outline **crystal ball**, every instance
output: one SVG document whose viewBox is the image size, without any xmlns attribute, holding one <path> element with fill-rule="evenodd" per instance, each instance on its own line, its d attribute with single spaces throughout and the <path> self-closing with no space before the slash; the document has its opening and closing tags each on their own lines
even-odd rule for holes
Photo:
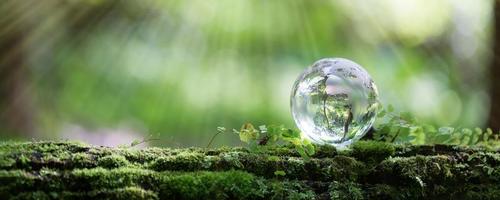
<svg viewBox="0 0 500 200">
<path fill-rule="evenodd" d="M 377 88 L 367 71 L 358 64 L 350 60 L 341 58 L 326 58 L 318 61 L 304 71 L 297 79 L 294 84 L 291 94 L 291 109 L 294 120 L 304 136 L 316 144 L 326 144 L 333 145 L 340 149 L 345 148 L 365 135 L 372 125 L 375 119 L 379 105 Z"/>
</svg>

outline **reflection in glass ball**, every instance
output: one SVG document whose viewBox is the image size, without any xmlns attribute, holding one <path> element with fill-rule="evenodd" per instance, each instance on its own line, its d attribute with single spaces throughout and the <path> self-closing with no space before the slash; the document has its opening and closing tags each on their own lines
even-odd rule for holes
<svg viewBox="0 0 500 200">
<path fill-rule="evenodd" d="M 291 95 L 291 108 L 293 117 L 298 127 L 302 132 L 305 137 L 318 144 L 328 144 L 333 145 L 339 148 L 344 148 L 349 145 L 358 140 L 367 132 L 372 125 L 376 116 L 378 105 L 378 94 L 376 86 L 368 73 L 358 64 L 346 59 L 338 58 L 326 58 L 316 62 L 302 73 L 295 82 Z"/>
</svg>

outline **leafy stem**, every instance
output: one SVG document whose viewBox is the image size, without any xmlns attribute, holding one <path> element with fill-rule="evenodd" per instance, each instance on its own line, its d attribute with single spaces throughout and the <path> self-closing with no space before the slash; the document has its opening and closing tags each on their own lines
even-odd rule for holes
<svg viewBox="0 0 500 200">
<path fill-rule="evenodd" d="M 274 125 L 262 125 L 255 128 L 251 123 L 247 123 L 242 126 L 240 130 L 233 129 L 233 132 L 239 135 L 240 140 L 248 145 L 250 151 L 258 152 L 262 152 L 270 147 L 273 147 L 277 145 L 291 145 L 302 158 L 307 159 L 315 153 L 315 149 L 314 145 L 307 140 L 303 139 L 299 131 L 297 130 L 285 128 L 283 125 L 278 126 Z M 218 127 L 217 129 L 218 131 L 212 138 L 206 148 L 208 148 L 216 136 L 226 131 L 225 127 Z"/>
<path fill-rule="evenodd" d="M 440 144 L 463 145 L 479 145 L 490 148 L 500 148 L 500 141 L 498 137 L 499 134 L 494 134 L 492 130 L 488 128 L 485 130 L 478 128 L 471 129 L 467 128 L 443 127 L 437 127 L 433 125 L 419 122 L 410 113 L 404 112 L 395 112 L 393 107 L 389 105 L 387 108 L 380 110 L 377 114 L 377 118 L 374 127 L 375 131 L 373 135 L 375 140 L 383 141 L 393 143 L 429 144 Z"/>
<path fill-rule="evenodd" d="M 152 136 L 151 134 L 148 138 L 144 138 L 141 140 L 133 140 L 130 145 L 129 147 L 134 147 L 144 143 L 147 143 L 153 141 L 160 140 L 156 138 L 152 138 Z"/>
</svg>

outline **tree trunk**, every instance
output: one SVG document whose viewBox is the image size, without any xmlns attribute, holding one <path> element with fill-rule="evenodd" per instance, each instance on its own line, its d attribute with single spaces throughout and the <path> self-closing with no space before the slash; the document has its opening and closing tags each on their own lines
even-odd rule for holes
<svg viewBox="0 0 500 200">
<path fill-rule="evenodd" d="M 488 125 L 491 128 L 496 132 L 500 131 L 500 70 L 500 1 L 494 1 L 494 20 L 493 29 L 493 57 L 492 63 L 490 69 L 490 98 L 491 106 Z"/>
<path fill-rule="evenodd" d="M 34 199 L 77 199 L 100 198 L 125 199 L 476 199 L 496 199 L 500 194 L 500 151 L 442 145 L 430 146 L 402 146 L 370 141 L 355 143 L 350 150 L 338 152 L 333 148 L 325 146 L 318 147 L 315 155 L 309 159 L 303 159 L 294 150 L 284 147 L 275 147 L 259 153 L 240 148 L 203 149 L 198 148 L 180 149 L 167 149 L 155 148 L 143 149 L 94 147 L 81 144 L 60 142 L 12 143 L 0 144 L 0 196 L 7 198 Z"/>
<path fill-rule="evenodd" d="M 9 132 L 7 135 L 20 135 L 26 137 L 34 136 L 33 135 L 35 131 L 34 120 L 34 113 L 35 111 L 33 107 L 32 94 L 29 89 L 29 82 L 25 62 L 27 60 L 25 56 L 25 48 L 23 44 L 25 39 L 25 30 L 12 31 L 4 34 L 0 42 L 0 129 Z"/>
</svg>

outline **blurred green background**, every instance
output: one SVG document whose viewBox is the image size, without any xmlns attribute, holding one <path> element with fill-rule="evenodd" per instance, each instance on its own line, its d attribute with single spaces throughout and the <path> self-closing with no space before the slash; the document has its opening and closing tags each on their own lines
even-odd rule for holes
<svg viewBox="0 0 500 200">
<path fill-rule="evenodd" d="M 160 140 L 151 144 L 162 146 L 205 146 L 218 126 L 238 129 L 245 121 L 257 124 L 284 124 L 289 127 L 295 127 L 289 109 L 289 95 L 293 82 L 302 71 L 316 60 L 327 57 L 341 57 L 350 59 L 364 66 L 377 84 L 382 104 L 393 104 L 399 110 L 410 111 L 424 122 L 443 126 L 486 127 L 491 106 L 489 69 L 492 58 L 492 34 L 495 2 L 491 0 L 405 0 L 356 1 L 264 0 L 120 0 L 4 0 L 0 5 L 0 139 L 68 139 L 113 146 L 152 135 Z M 238 144 L 238 138 L 231 135 L 218 137 L 214 146 Z"/>
</svg>

